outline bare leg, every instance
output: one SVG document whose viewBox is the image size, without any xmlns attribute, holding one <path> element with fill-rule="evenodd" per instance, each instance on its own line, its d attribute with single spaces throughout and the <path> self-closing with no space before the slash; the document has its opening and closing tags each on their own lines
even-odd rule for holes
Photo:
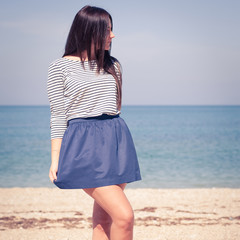
<svg viewBox="0 0 240 240">
<path fill-rule="evenodd" d="M 108 213 L 101 208 L 97 203 L 98 202 L 94 201 L 93 212 L 92 220 L 93 222 L 93 233 L 92 240 L 109 240 L 110 238 L 110 230 L 112 222 L 112 220 Z"/>
<path fill-rule="evenodd" d="M 121 185 L 114 185 L 96 188 L 84 189 L 85 192 L 95 199 L 96 203 L 111 217 L 112 221 L 110 232 L 110 240 L 133 240 L 133 229 L 134 217 L 132 208 L 130 204 L 123 191 L 126 184 Z M 104 231 L 105 235 L 103 239 L 108 239 L 108 233 Z M 104 216 L 107 217 L 106 213 Z"/>
<path fill-rule="evenodd" d="M 94 200 L 93 213 L 92 219 L 93 221 L 93 233 L 92 240 L 109 240 L 110 238 L 110 230 L 112 222 L 112 220 L 108 213 L 95 201 Z M 124 191 L 126 184 L 121 184 L 120 186 Z"/>
</svg>

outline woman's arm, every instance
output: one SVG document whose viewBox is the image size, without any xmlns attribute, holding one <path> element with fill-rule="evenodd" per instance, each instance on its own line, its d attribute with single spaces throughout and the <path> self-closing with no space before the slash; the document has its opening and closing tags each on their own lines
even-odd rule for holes
<svg viewBox="0 0 240 240">
<path fill-rule="evenodd" d="M 64 101 L 64 80 L 65 78 L 61 67 L 55 62 L 49 65 L 48 77 L 47 88 L 50 105 L 51 113 L 51 125 L 50 123 L 51 131 L 51 166 L 49 172 L 49 177 L 52 182 L 57 179 L 57 175 L 59 158 L 60 151 L 62 140 L 62 138 L 67 127 L 67 122 L 65 114 Z"/>
<path fill-rule="evenodd" d="M 51 166 L 49 172 L 49 177 L 52 182 L 57 179 L 57 174 L 58 166 L 59 156 L 62 140 L 61 138 L 51 139 Z"/>
<path fill-rule="evenodd" d="M 50 104 L 51 116 L 50 122 L 51 132 L 51 139 L 57 139 L 62 138 L 67 127 L 67 121 L 65 113 L 65 108 L 64 89 L 65 89 L 64 85 L 65 77 L 63 73 L 62 68 L 55 62 L 54 62 L 49 66 L 48 75 L 47 88 L 48 96 Z"/>
</svg>

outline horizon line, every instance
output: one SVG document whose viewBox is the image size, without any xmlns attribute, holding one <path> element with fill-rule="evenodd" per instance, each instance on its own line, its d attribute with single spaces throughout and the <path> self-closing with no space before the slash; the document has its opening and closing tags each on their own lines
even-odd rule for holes
<svg viewBox="0 0 240 240">
<path fill-rule="evenodd" d="M 240 104 L 123 104 L 122 107 L 142 107 L 152 107 L 156 106 L 169 107 L 180 107 L 187 106 L 192 107 L 190 106 L 198 107 L 215 106 L 240 106 Z M 28 104 L 30 105 L 24 104 L 0 104 L 0 107 L 44 107 L 51 106 L 48 104 Z"/>
</svg>

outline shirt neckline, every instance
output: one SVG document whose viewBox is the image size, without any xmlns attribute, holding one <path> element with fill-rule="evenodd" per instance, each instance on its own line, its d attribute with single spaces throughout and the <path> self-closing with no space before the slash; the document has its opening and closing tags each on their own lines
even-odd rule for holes
<svg viewBox="0 0 240 240">
<path fill-rule="evenodd" d="M 76 60 L 63 57 L 62 58 L 62 59 L 74 62 L 85 63 L 83 64 L 88 63 L 92 63 L 96 62 L 96 60 L 84 61 Z"/>
</svg>

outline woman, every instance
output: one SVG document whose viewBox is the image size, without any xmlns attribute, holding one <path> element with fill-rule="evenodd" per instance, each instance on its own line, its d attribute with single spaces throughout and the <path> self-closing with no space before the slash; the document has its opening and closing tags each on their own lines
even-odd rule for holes
<svg viewBox="0 0 240 240">
<path fill-rule="evenodd" d="M 131 135 L 123 119 L 119 116 L 121 107 L 121 87 L 122 79 L 119 61 L 110 56 L 111 41 L 114 37 L 112 30 L 112 17 L 106 10 L 97 7 L 85 6 L 76 14 L 68 36 L 63 57 L 56 60 L 49 65 L 48 86 L 48 93 L 51 110 L 51 154 L 52 162 L 49 173 L 50 180 L 60 188 L 67 189 L 82 189 L 94 199 L 93 214 L 93 239 L 129 240 L 133 238 L 133 226 L 134 218 L 132 208 L 123 191 L 127 183 L 141 179 L 137 157 Z"/>
</svg>

